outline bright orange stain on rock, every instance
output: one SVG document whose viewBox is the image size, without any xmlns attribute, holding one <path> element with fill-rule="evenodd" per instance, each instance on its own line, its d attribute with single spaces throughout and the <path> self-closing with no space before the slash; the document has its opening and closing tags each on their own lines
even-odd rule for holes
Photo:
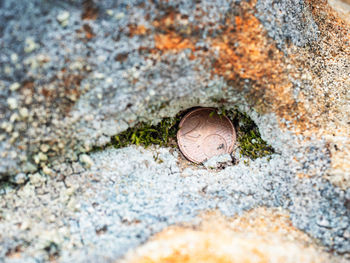
<svg viewBox="0 0 350 263">
<path fill-rule="evenodd" d="M 245 213 L 241 216 L 229 220 L 223 217 L 218 213 L 209 213 L 203 217 L 204 220 L 201 225 L 195 228 L 191 227 L 170 227 L 157 234 L 144 245 L 140 247 L 134 252 L 129 254 L 122 263 L 238 263 L 247 263 L 288 262 L 320 263 L 337 262 L 323 253 L 314 241 L 304 233 L 294 227 L 287 213 L 276 209 L 257 208 Z"/>
<path fill-rule="evenodd" d="M 147 28 L 143 25 L 129 25 L 129 34 L 131 37 L 135 35 L 146 35 L 147 33 Z"/>
<path fill-rule="evenodd" d="M 214 72 L 217 74 L 222 75 L 227 79 L 236 78 L 237 73 L 241 78 L 248 78 L 257 80 L 261 78 L 278 78 L 283 72 L 276 61 L 280 63 L 281 55 L 279 51 L 272 45 L 269 45 L 263 36 L 262 27 L 259 21 L 254 16 L 249 14 L 247 17 L 243 18 L 237 16 L 234 21 L 227 20 L 225 30 L 220 38 L 214 39 L 212 41 L 213 47 L 219 49 L 220 53 L 219 58 L 215 64 Z M 272 60 L 269 57 L 269 52 L 276 58 Z"/>
<path fill-rule="evenodd" d="M 248 79 L 253 81 L 254 83 L 247 95 L 258 111 L 267 112 L 274 112 L 281 117 L 287 119 L 293 119 L 295 113 L 300 110 L 295 110 L 303 105 L 296 105 L 292 95 L 292 84 L 288 76 L 291 72 L 287 70 L 287 60 L 282 51 L 278 50 L 274 41 L 268 37 L 266 31 L 260 22 L 249 10 L 254 9 L 254 4 L 242 4 L 243 14 L 226 20 L 222 34 L 216 38 L 208 40 L 219 53 L 214 65 L 213 73 L 222 76 L 227 80 Z M 234 87 L 239 89 L 241 87 Z"/>
<path fill-rule="evenodd" d="M 155 35 L 155 48 L 159 50 L 166 51 L 171 51 L 169 50 L 178 51 L 184 49 L 189 49 L 194 50 L 195 48 L 194 44 L 188 39 L 185 39 L 176 34 L 177 33 L 171 32 L 173 33 L 165 34 L 161 34 Z"/>
<path fill-rule="evenodd" d="M 350 59 L 350 31 L 349 24 L 340 17 L 328 4 L 326 0 L 305 0 L 306 11 L 310 13 L 318 28 L 319 34 L 316 41 L 301 47 L 294 46 L 292 42 L 284 44 L 285 53 L 277 48 L 275 40 L 268 36 L 268 32 L 256 17 L 255 0 L 247 2 L 243 1 L 234 7 L 239 15 L 227 14 L 225 22 L 218 26 L 218 34 L 211 34 L 209 29 L 206 39 L 200 39 L 203 30 L 207 25 L 196 22 L 191 23 L 175 9 L 168 10 L 166 14 L 153 22 L 156 33 L 154 37 L 156 48 L 151 52 L 180 52 L 186 48 L 193 51 L 187 58 L 206 61 L 207 70 L 212 72 L 212 76 L 220 76 L 227 80 L 230 89 L 244 96 L 251 107 L 260 113 L 274 113 L 282 130 L 289 130 L 296 134 L 303 135 L 305 139 L 311 136 L 318 138 L 327 138 L 331 145 L 339 145 L 331 149 L 333 174 L 341 178 L 350 172 L 349 159 L 350 147 L 344 146 L 342 150 L 336 150 L 346 137 L 348 141 L 350 132 L 349 119 L 344 113 L 349 112 L 349 102 L 344 98 L 350 84 L 347 71 Z M 199 42 L 204 42 L 208 44 L 205 49 L 195 45 Z M 248 79 L 248 87 L 243 87 Z"/>
</svg>

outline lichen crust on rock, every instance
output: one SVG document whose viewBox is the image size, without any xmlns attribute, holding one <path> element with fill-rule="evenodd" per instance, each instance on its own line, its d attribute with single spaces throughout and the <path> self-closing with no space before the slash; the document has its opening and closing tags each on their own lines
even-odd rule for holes
<svg viewBox="0 0 350 263">
<path fill-rule="evenodd" d="M 283 209 L 288 215 L 294 232 L 307 233 L 312 240 L 310 250 L 298 239 L 290 245 L 303 255 L 310 252 L 318 263 L 335 256 L 347 261 L 350 253 L 350 77 L 350 23 L 346 16 L 347 0 L 250 0 L 244 1 L 204 0 L 200 1 L 80 0 L 31 0 L 20 2 L 13 0 L 0 0 L 0 234 L 0 260 L 38 261 L 58 260 L 62 262 L 83 261 L 109 262 L 123 257 L 127 250 L 137 251 L 137 247 L 159 232 L 186 222 L 198 226 L 200 213 L 216 210 L 227 218 L 241 216 L 245 211 L 264 207 Z M 137 128 L 160 127 L 157 136 L 169 131 L 167 122 L 185 110 L 203 106 L 239 113 L 238 127 L 245 127 L 244 122 L 254 124 L 253 132 L 242 133 L 241 139 L 233 154 L 233 163 L 214 169 L 193 165 L 182 158 L 176 147 L 171 149 L 165 139 L 137 136 L 134 143 L 150 147 L 132 146 L 125 140 L 129 131 L 138 132 Z M 194 238 L 213 234 L 212 230 L 191 230 L 175 227 L 179 232 Z M 229 241 L 239 246 L 240 240 L 229 237 Z M 119 150 L 108 147 L 119 142 Z"/>
</svg>

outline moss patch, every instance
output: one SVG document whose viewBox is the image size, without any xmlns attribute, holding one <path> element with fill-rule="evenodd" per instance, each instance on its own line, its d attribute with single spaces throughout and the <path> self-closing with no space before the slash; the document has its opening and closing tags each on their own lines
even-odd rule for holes
<svg viewBox="0 0 350 263">
<path fill-rule="evenodd" d="M 188 111 L 179 113 L 176 117 L 170 118 L 164 118 L 161 122 L 156 125 L 152 125 L 149 123 L 142 122 L 111 138 L 111 142 L 106 146 L 93 149 L 96 151 L 105 149 L 107 147 L 121 148 L 133 144 L 147 147 L 151 145 L 156 145 L 168 147 L 177 147 L 176 136 L 180 120 Z M 273 148 L 267 144 L 264 140 L 262 140 L 257 126 L 249 117 L 249 116 L 236 110 L 226 110 L 223 108 L 218 110 L 219 114 L 229 117 L 234 124 L 237 134 L 237 140 L 241 155 L 251 159 L 255 159 L 269 155 L 274 152 Z"/>
<path fill-rule="evenodd" d="M 153 145 L 176 147 L 176 138 L 177 128 L 180 120 L 179 116 L 171 118 L 164 118 L 161 122 L 156 125 L 152 125 L 148 123 L 143 122 L 139 123 L 135 126 L 119 134 L 112 137 L 110 142 L 107 147 L 121 148 L 132 144 L 139 145 L 146 147 Z M 93 150 L 102 150 L 106 147 L 100 147 Z"/>
<path fill-rule="evenodd" d="M 231 119 L 236 129 L 237 135 L 237 140 L 241 156 L 249 157 L 251 159 L 255 159 L 269 155 L 273 154 L 275 150 L 262 139 L 259 131 L 257 125 L 253 121 L 247 114 L 239 112 L 238 110 L 231 110 L 227 111 L 223 108 L 220 113 Z"/>
</svg>

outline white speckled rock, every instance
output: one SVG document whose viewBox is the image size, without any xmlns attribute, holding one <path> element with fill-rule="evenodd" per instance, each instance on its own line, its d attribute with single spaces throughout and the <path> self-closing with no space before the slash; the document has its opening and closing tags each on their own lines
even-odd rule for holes
<svg viewBox="0 0 350 263">
<path fill-rule="evenodd" d="M 44 262 L 51 260 L 66 262 L 109 262 L 121 257 L 130 249 L 134 249 L 156 233 L 174 224 L 199 223 L 198 213 L 216 210 L 229 217 L 263 206 L 280 208 L 289 213 L 292 224 L 318 242 L 322 249 L 333 251 L 346 260 L 350 252 L 349 226 L 350 146 L 350 88 L 349 76 L 350 64 L 349 23 L 326 1 L 299 0 L 267 1 L 160 1 L 30 0 L 26 1 L 0 0 L 0 223 L 0 261 L 17 262 Z M 95 146 L 105 146 L 113 136 L 143 121 L 155 124 L 165 117 L 173 117 L 181 111 L 196 106 L 236 109 L 250 116 L 257 125 L 263 139 L 275 149 L 275 155 L 254 160 L 242 159 L 236 151 L 234 164 L 211 170 L 201 166 L 195 166 L 183 159 L 176 149 L 131 147 L 116 150 L 108 149 L 95 153 L 91 151 Z"/>
</svg>

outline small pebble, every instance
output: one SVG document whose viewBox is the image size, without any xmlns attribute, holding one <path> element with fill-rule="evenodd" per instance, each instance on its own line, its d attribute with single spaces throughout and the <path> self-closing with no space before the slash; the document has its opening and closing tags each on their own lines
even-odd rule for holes
<svg viewBox="0 0 350 263">
<path fill-rule="evenodd" d="M 79 159 L 80 161 L 85 167 L 90 168 L 93 164 L 94 166 L 94 163 L 92 159 L 86 154 L 82 154 Z"/>
<path fill-rule="evenodd" d="M 7 122 L 3 122 L 1 125 L 2 130 L 3 129 L 8 133 L 10 133 L 13 129 L 13 125 L 11 123 Z"/>
<path fill-rule="evenodd" d="M 35 155 L 33 158 L 34 162 L 37 164 L 41 163 L 40 162 L 40 159 L 38 155 Z"/>
<path fill-rule="evenodd" d="M 68 25 L 68 21 L 70 16 L 70 13 L 67 11 L 63 11 L 59 13 L 56 18 L 57 20 L 61 25 L 62 26 L 64 27 Z"/>
<path fill-rule="evenodd" d="M 46 144 L 42 144 L 40 147 L 40 150 L 45 153 L 49 151 L 48 150 L 50 149 L 50 146 Z"/>
<path fill-rule="evenodd" d="M 45 153 L 40 152 L 38 155 L 38 156 L 41 162 L 42 161 L 47 161 L 48 159 L 47 155 L 43 154 Z"/>
<path fill-rule="evenodd" d="M 10 116 L 10 122 L 13 123 L 17 121 L 18 119 L 19 121 L 19 116 L 16 112 L 14 113 Z"/>
<path fill-rule="evenodd" d="M 11 84 L 9 88 L 11 91 L 15 91 L 19 89 L 20 88 L 20 84 L 18 82 L 14 82 L 16 83 Z"/>
<path fill-rule="evenodd" d="M 224 163 L 232 163 L 232 158 L 230 154 L 221 154 L 223 155 L 214 156 L 202 164 L 208 169 L 215 169 L 219 166 Z"/>
<path fill-rule="evenodd" d="M 29 112 L 27 108 L 20 108 L 19 111 L 20 116 L 23 118 L 27 118 L 29 116 Z"/>
<path fill-rule="evenodd" d="M 38 44 L 33 40 L 33 38 L 28 37 L 27 39 L 26 37 L 24 49 L 25 53 L 30 53 L 34 51 L 34 50 L 38 48 Z"/>
<path fill-rule="evenodd" d="M 113 10 L 109 9 L 107 11 L 106 9 L 106 14 L 109 14 L 107 15 L 112 16 L 114 14 Z"/>
<path fill-rule="evenodd" d="M 11 182 L 15 183 L 16 184 L 21 184 L 25 183 L 25 182 L 28 178 L 26 174 L 22 173 L 20 173 L 11 178 Z"/>
<path fill-rule="evenodd" d="M 38 173 L 34 173 L 36 174 L 30 174 L 29 177 L 31 184 L 35 186 L 39 186 L 43 184 L 46 180 L 47 179 Z"/>
<path fill-rule="evenodd" d="M 51 175 L 49 176 L 53 175 L 53 173 L 52 169 L 51 169 L 46 166 L 44 166 L 42 170 L 46 175 Z"/>
<path fill-rule="evenodd" d="M 101 79 L 105 78 L 105 75 L 103 73 L 97 72 L 94 74 L 94 77 L 97 79 Z"/>
<path fill-rule="evenodd" d="M 8 98 L 7 101 L 8 104 L 10 109 L 13 110 L 17 108 L 18 107 L 18 103 L 16 99 L 14 98 Z"/>
<path fill-rule="evenodd" d="M 18 55 L 16 53 L 12 53 L 10 57 L 12 62 L 15 63 L 18 61 Z"/>
<path fill-rule="evenodd" d="M 117 14 L 116 13 L 115 18 L 119 20 L 123 18 L 125 15 L 125 14 L 121 12 Z"/>
</svg>

